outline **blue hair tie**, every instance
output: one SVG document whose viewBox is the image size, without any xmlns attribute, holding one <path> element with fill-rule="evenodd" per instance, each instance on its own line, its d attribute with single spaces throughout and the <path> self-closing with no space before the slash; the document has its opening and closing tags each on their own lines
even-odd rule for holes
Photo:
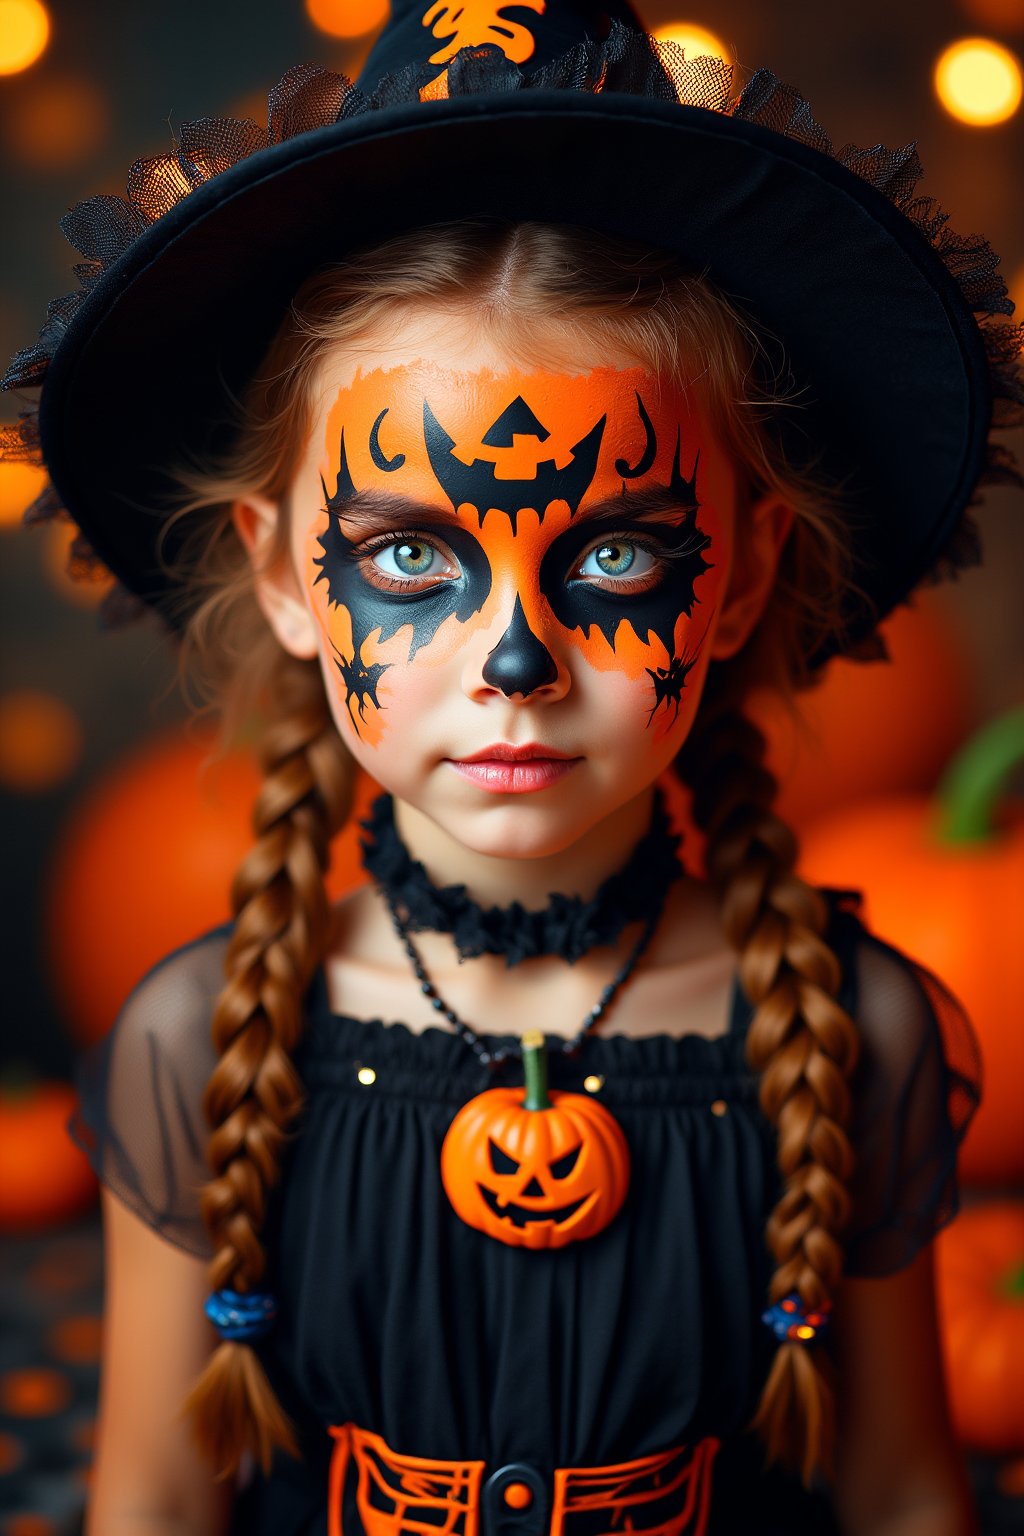
<svg viewBox="0 0 1024 1536">
<path fill-rule="evenodd" d="M 806 1307 L 797 1291 L 792 1291 L 762 1313 L 762 1321 L 771 1328 L 778 1340 L 810 1343 L 826 1329 L 833 1303 L 826 1301 L 816 1308 Z"/>
<path fill-rule="evenodd" d="M 214 1292 L 208 1297 L 204 1305 L 206 1315 L 224 1339 L 231 1341 L 246 1341 L 264 1336 L 272 1327 L 278 1311 L 276 1299 L 270 1292 L 257 1290 L 244 1293 L 225 1288 Z"/>
</svg>

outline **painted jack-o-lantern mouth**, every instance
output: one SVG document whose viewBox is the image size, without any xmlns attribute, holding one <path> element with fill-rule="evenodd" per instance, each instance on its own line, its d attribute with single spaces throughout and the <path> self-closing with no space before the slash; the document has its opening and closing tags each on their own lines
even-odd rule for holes
<svg viewBox="0 0 1024 1536">
<path fill-rule="evenodd" d="M 547 1091 L 545 1042 L 541 1031 L 529 1031 L 522 1039 L 525 1087 L 490 1089 L 468 1101 L 453 1119 L 441 1149 L 441 1179 L 455 1212 L 469 1225 L 507 1244 L 532 1248 L 557 1247 L 598 1234 L 615 1217 L 625 1197 L 629 1175 L 629 1150 L 620 1126 L 604 1106 L 581 1094 Z"/>
</svg>

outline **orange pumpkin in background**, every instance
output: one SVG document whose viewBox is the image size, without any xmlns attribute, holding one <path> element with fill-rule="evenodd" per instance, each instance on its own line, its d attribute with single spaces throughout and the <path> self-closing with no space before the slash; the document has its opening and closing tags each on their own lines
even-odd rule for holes
<svg viewBox="0 0 1024 1536">
<path fill-rule="evenodd" d="M 967 1208 L 936 1238 L 936 1275 L 938 1308 L 950 1409 L 958 1436 L 965 1445 L 986 1453 L 1003 1454 L 1024 1450 L 1024 1200 L 982 1202 Z"/>
<path fill-rule="evenodd" d="M 132 987 L 164 954 L 230 917 L 229 890 L 235 872 L 252 843 L 251 814 L 261 779 L 255 760 L 240 750 L 214 761 L 215 744 L 210 734 L 175 730 L 152 740 L 124 759 L 81 798 L 60 837 L 48 879 L 47 939 L 54 987 L 72 1033 L 82 1045 L 101 1036 L 111 1024 Z M 334 845 L 328 887 L 335 898 L 367 879 L 358 858 L 358 829 L 355 816 Z M 378 786 L 361 775 L 356 794 L 355 815 L 362 818 Z"/>
<path fill-rule="evenodd" d="M 25 1232 L 58 1225 L 85 1212 L 96 1202 L 98 1182 L 83 1152 L 71 1141 L 65 1126 L 77 1099 L 70 1083 L 46 1081 L 11 1066 L 0 1080 L 0 1230 L 6 1233 Z"/>
<path fill-rule="evenodd" d="M 865 892 L 868 920 L 873 930 L 931 968 L 963 1003 L 980 1039 L 984 1069 L 982 1101 L 960 1152 L 959 1169 L 965 1181 L 996 1187 L 1024 1180 L 1024 1027 L 1024 817 L 995 814 L 1001 790 L 1024 757 L 1024 709 L 997 719 L 970 741 L 948 770 L 936 798 L 897 795 L 855 805 L 817 823 L 805 834 L 800 872 L 817 883 L 858 887 Z"/>
<path fill-rule="evenodd" d="M 974 679 L 967 638 L 957 631 L 955 616 L 941 594 L 917 593 L 913 606 L 900 606 L 879 628 L 891 656 L 888 662 L 859 663 L 839 657 L 829 664 L 818 687 L 798 696 L 797 706 L 810 734 L 800 732 L 774 695 L 759 690 L 752 694 L 746 710 L 768 740 L 768 764 L 780 783 L 777 810 L 797 830 L 808 826 L 818 817 L 841 806 L 886 792 L 931 790 L 955 750 L 977 724 Z"/>
<path fill-rule="evenodd" d="M 797 723 L 772 692 L 755 689 L 746 700 L 745 711 L 766 737 L 768 765 L 778 782 L 777 812 L 800 835 L 819 818 L 846 805 L 887 792 L 931 790 L 951 756 L 976 723 L 974 676 L 966 637 L 958 632 L 954 614 L 940 595 L 927 591 L 915 595 L 913 606 L 901 606 L 879 627 L 891 660 L 862 664 L 838 657 L 827 666 L 819 686 L 796 697 Z M 684 835 L 680 855 L 689 873 L 702 878 L 704 838 L 692 824 L 689 792 L 670 770 L 660 780 L 674 832 Z"/>
</svg>

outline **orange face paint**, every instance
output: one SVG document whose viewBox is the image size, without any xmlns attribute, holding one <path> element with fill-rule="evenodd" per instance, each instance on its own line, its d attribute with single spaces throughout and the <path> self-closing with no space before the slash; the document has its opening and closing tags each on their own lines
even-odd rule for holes
<svg viewBox="0 0 1024 1536">
<path fill-rule="evenodd" d="M 305 538 L 306 571 L 312 600 L 330 644 L 349 717 L 360 739 L 374 746 L 385 729 L 392 670 L 446 666 L 480 630 L 493 636 L 482 680 L 509 698 L 530 698 L 573 663 L 628 678 L 644 694 L 647 724 L 659 741 L 671 728 L 717 602 L 723 574 L 715 558 L 723 499 L 732 492 L 729 467 L 684 395 L 644 369 L 597 368 L 586 374 L 450 369 L 421 361 L 357 375 L 327 411 L 320 471 L 325 509 Z"/>
</svg>

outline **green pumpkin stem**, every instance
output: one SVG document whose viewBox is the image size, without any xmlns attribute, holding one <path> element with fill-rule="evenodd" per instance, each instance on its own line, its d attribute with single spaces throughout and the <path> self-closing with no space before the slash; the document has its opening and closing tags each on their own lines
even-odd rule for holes
<svg viewBox="0 0 1024 1536">
<path fill-rule="evenodd" d="M 977 732 L 957 754 L 943 776 L 937 792 L 940 806 L 938 830 L 940 840 L 947 844 L 981 843 L 993 839 L 993 814 L 1000 795 L 1011 774 L 1024 760 L 1024 708 L 1016 708 L 1000 716 Z"/>
<path fill-rule="evenodd" d="M 522 1036 L 521 1043 L 526 1091 L 524 1107 L 529 1110 L 543 1110 L 553 1107 L 548 1093 L 547 1051 L 545 1037 L 539 1029 L 531 1029 Z"/>
<path fill-rule="evenodd" d="M 1024 1301 L 1024 1263 L 1020 1263 L 1011 1269 L 1002 1279 L 1000 1289 L 1004 1295 L 1016 1300 Z"/>
</svg>

